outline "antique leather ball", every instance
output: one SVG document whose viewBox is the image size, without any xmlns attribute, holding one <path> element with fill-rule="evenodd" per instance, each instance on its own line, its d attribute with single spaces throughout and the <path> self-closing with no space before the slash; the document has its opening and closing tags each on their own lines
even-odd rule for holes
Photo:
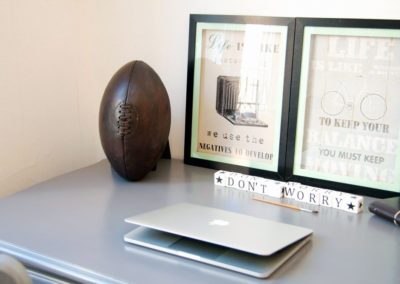
<svg viewBox="0 0 400 284">
<path fill-rule="evenodd" d="M 99 129 L 102 146 L 106 156 L 114 169 L 119 175 L 129 180 L 138 180 L 144 177 L 149 171 L 153 169 L 160 158 L 167 144 L 171 121 L 171 112 L 168 94 L 160 78 L 150 66 L 141 61 L 132 61 L 121 67 L 111 79 L 106 88 L 101 102 L 99 114 Z"/>
</svg>

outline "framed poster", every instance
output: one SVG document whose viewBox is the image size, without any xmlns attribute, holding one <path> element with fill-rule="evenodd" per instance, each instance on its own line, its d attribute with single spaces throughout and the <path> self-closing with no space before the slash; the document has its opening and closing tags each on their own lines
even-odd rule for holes
<svg viewBox="0 0 400 284">
<path fill-rule="evenodd" d="M 256 175 L 283 178 L 285 164 L 287 121 L 294 34 L 294 19 L 244 16 L 190 15 L 190 24 L 186 118 L 184 162 L 189 164 L 217 169 L 222 169 Z"/>
<path fill-rule="evenodd" d="M 386 197 L 400 194 L 400 94 L 400 21 L 337 19 L 310 19 L 298 18 L 296 22 L 296 38 L 294 56 L 290 113 L 289 139 L 287 165 L 287 176 L 292 180 L 324 187 L 367 195 Z"/>
</svg>

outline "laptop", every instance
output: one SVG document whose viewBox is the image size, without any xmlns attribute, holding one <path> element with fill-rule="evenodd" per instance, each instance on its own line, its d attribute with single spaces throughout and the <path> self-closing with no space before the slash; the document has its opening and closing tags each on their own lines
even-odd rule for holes
<svg viewBox="0 0 400 284">
<path fill-rule="evenodd" d="M 272 221 L 209 207 L 186 203 L 180 203 L 127 218 L 124 221 L 140 226 L 123 237 L 125 241 L 131 243 L 198 261 L 260 278 L 265 278 L 269 276 L 311 239 L 312 230 L 297 226 Z"/>
</svg>

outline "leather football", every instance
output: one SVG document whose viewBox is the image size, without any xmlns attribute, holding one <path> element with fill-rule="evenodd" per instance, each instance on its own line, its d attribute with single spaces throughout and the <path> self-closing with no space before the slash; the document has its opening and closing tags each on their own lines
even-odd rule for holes
<svg viewBox="0 0 400 284">
<path fill-rule="evenodd" d="M 121 176 L 129 180 L 138 180 L 144 177 L 149 171 L 153 169 L 163 153 L 167 144 L 171 121 L 171 111 L 169 98 L 166 90 L 159 76 L 149 65 L 141 61 L 133 61 L 126 64 L 117 71 L 111 79 L 106 88 L 101 102 L 99 114 L 99 128 L 101 141 L 104 152 L 114 170 Z"/>
</svg>

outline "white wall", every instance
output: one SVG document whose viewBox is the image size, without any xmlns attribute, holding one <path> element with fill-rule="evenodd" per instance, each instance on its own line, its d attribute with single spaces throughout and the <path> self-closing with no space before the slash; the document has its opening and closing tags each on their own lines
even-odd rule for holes
<svg viewBox="0 0 400 284">
<path fill-rule="evenodd" d="M 79 109 L 81 96 L 78 90 L 78 62 L 79 46 L 77 45 L 78 15 L 75 1 L 6 1 L 0 0 L 0 166 L 0 194 L 5 195 L 50 177 L 80 166 L 96 159 L 98 155 L 84 150 L 91 144 L 81 121 L 85 119 Z"/>
<path fill-rule="evenodd" d="M 183 159 L 188 35 L 189 13 L 265 15 L 276 16 L 379 18 L 400 19 L 400 0 L 365 0 L 361 1 L 341 0 L 332 1 L 314 0 L 240 0 L 171 0 L 167 1 L 153 0 L 0 0 L 0 197 L 7 195 L 54 176 L 96 162 L 104 157 L 98 134 L 98 107 L 105 87 L 114 72 L 126 62 L 136 59 L 144 60 L 158 72 L 168 90 L 172 107 L 172 122 L 170 138 L 173 158 Z"/>
</svg>

